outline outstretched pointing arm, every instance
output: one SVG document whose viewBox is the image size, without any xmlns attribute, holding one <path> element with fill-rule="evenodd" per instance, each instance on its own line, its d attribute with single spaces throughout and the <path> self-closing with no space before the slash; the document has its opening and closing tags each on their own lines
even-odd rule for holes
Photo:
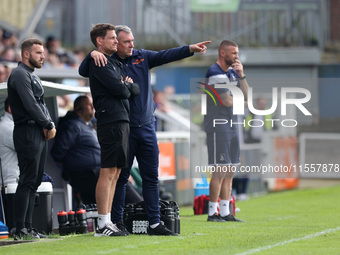
<svg viewBox="0 0 340 255">
<path fill-rule="evenodd" d="M 189 48 L 191 53 L 196 52 L 200 52 L 200 54 L 204 55 L 207 49 L 206 43 L 207 44 L 211 43 L 211 41 L 202 41 L 204 42 L 200 42 L 195 44 L 189 45 Z"/>
</svg>

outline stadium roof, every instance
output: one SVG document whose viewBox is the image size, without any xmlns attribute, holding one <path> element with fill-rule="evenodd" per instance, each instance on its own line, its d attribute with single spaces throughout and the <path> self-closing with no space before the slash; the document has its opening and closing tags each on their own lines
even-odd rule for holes
<svg viewBox="0 0 340 255">
<path fill-rule="evenodd" d="M 60 95 L 73 94 L 90 93 L 90 88 L 88 87 L 80 87 L 70 86 L 52 82 L 42 81 L 42 83 L 45 93 L 44 97 L 50 97 Z M 0 86 L 0 95 L 2 95 L 6 96 L 7 94 L 7 83 L 1 83 Z"/>
</svg>

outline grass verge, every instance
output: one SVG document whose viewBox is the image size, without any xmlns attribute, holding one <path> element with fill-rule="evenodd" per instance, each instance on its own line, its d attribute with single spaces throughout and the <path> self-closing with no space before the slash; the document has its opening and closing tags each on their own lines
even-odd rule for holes
<svg viewBox="0 0 340 255">
<path fill-rule="evenodd" d="M 207 215 L 194 215 L 191 207 L 180 208 L 181 218 L 181 235 L 177 237 L 163 237 L 140 235 L 131 235 L 127 237 L 111 237 L 94 238 L 93 233 L 78 235 L 71 235 L 63 237 L 56 236 L 43 240 L 6 246 L 0 246 L 0 253 L 8 255 L 13 254 L 92 254 L 176 254 L 202 254 L 206 255 L 215 254 L 339 254 L 340 246 L 340 221 L 339 206 L 340 186 L 336 186 L 318 189 L 295 190 L 273 193 L 241 202 L 236 202 L 236 206 L 242 211 L 236 215 L 247 223 L 236 223 L 228 222 L 224 223 L 206 222 Z"/>
</svg>

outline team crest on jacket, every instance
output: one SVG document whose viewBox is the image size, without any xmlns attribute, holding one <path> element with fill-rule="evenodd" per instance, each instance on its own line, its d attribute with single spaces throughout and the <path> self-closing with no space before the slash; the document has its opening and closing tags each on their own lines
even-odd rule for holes
<svg viewBox="0 0 340 255">
<path fill-rule="evenodd" d="M 144 58 L 141 59 L 137 58 L 136 58 L 135 62 L 131 63 L 134 65 L 139 64 L 143 61 L 144 61 Z"/>
</svg>

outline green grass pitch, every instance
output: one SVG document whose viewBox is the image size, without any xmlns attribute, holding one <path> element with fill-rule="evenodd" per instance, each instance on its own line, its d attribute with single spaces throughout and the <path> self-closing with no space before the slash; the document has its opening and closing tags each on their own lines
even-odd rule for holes
<svg viewBox="0 0 340 255">
<path fill-rule="evenodd" d="M 340 254 L 340 186 L 314 189 L 295 190 L 273 193 L 260 197 L 252 198 L 247 201 L 235 203 L 241 210 L 236 216 L 247 223 L 238 223 L 228 222 L 224 223 L 206 222 L 207 215 L 194 215 L 191 207 L 180 207 L 181 221 L 181 235 L 177 237 L 160 237 L 141 235 L 132 235 L 125 237 L 110 237 L 94 238 L 93 234 L 73 235 L 62 237 L 55 235 L 47 239 L 29 243 L 5 246 L 0 246 L 0 254 L 73 254 L 90 255 L 99 254 L 173 254 L 177 255 L 196 254 L 213 255 L 225 254 Z"/>
</svg>

